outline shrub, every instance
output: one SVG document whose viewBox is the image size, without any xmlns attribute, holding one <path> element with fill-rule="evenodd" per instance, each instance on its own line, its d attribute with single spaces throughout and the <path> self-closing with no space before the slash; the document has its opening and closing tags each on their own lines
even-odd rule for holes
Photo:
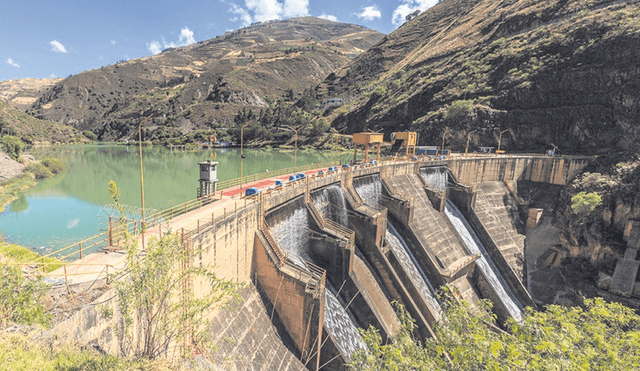
<svg viewBox="0 0 640 371">
<path fill-rule="evenodd" d="M 465 115 L 471 112 L 473 108 L 473 100 L 457 100 L 452 103 L 447 110 L 445 117 L 447 119 L 456 118 L 460 116 Z"/>
<path fill-rule="evenodd" d="M 4 328 L 11 323 L 48 325 L 52 316 L 45 314 L 44 299 L 49 286 L 40 279 L 24 279 L 22 272 L 17 266 L 11 266 L 4 264 L 0 264 L 0 293 L 0 328 Z"/>
<path fill-rule="evenodd" d="M 33 174 L 35 178 L 39 180 L 41 179 L 45 179 L 53 176 L 53 174 L 46 166 L 39 162 L 32 162 L 27 165 L 23 170 L 24 172 L 28 172 Z"/>
<path fill-rule="evenodd" d="M 0 140 L 0 148 L 11 158 L 19 162 L 24 145 L 24 144 L 18 137 L 9 135 L 4 135 Z"/>
<path fill-rule="evenodd" d="M 65 165 L 60 159 L 54 158 L 45 158 L 40 162 L 53 174 L 58 174 L 62 173 L 66 170 L 66 166 Z"/>
<path fill-rule="evenodd" d="M 600 195 L 595 192 L 587 193 L 583 191 L 579 193 L 571 198 L 571 208 L 573 213 L 586 216 L 590 214 L 596 207 L 602 204 L 602 200 Z"/>
<path fill-rule="evenodd" d="M 88 130 L 86 130 L 81 133 L 85 136 L 85 137 L 93 141 L 96 141 L 98 138 L 96 134 Z"/>
</svg>

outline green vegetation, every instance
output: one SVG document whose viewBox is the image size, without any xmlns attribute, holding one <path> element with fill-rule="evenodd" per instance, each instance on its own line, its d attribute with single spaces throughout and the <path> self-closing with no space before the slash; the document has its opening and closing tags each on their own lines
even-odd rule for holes
<svg viewBox="0 0 640 371">
<path fill-rule="evenodd" d="M 51 320 L 51 315 L 45 313 L 44 298 L 50 286 L 45 283 L 38 277 L 25 278 L 21 269 L 17 266 L 0 263 L 0 293 L 0 329 L 5 328 L 12 323 L 16 323 L 28 325 L 37 324 L 44 326 L 48 325 Z"/>
<path fill-rule="evenodd" d="M 24 166 L 23 171 L 33 174 L 36 180 L 40 180 L 48 178 L 53 176 L 53 174 L 46 166 L 39 162 L 32 162 Z"/>
<path fill-rule="evenodd" d="M 60 159 L 48 157 L 49 158 L 44 158 L 41 162 L 51 173 L 55 175 L 63 173 L 66 169 L 65 165 Z"/>
<path fill-rule="evenodd" d="M 12 334 L 0 337 L 0 370 L 45 370 L 68 371 L 112 371 L 138 370 L 161 371 L 173 371 L 183 369 L 175 365 L 171 365 L 167 360 L 151 361 L 140 359 L 129 359 L 106 355 L 99 355 L 84 349 L 84 350 L 71 346 L 57 347 L 47 346 L 37 343 L 24 335 Z"/>
<path fill-rule="evenodd" d="M 18 198 L 22 191 L 35 185 L 36 183 L 33 176 L 30 174 L 23 174 L 22 176 L 16 177 L 10 179 L 5 182 L 0 187 L 0 212 L 4 211 L 5 206 L 14 199 Z"/>
<path fill-rule="evenodd" d="M 24 143 L 18 137 L 10 135 L 5 135 L 0 138 L 0 148 L 11 158 L 16 161 L 20 161 L 21 154 L 24 147 Z"/>
<path fill-rule="evenodd" d="M 450 119 L 456 118 L 465 115 L 469 114 L 473 109 L 473 100 L 459 100 L 452 102 L 450 106 L 449 106 L 445 115 L 445 118 Z"/>
<path fill-rule="evenodd" d="M 114 280 L 114 287 L 124 320 L 116 330 L 124 336 L 122 344 L 123 353 L 152 360 L 164 353 L 171 342 L 175 341 L 181 344 L 188 338 L 196 344 L 206 343 L 208 333 L 205 318 L 215 307 L 224 304 L 227 298 L 235 294 L 237 286 L 232 282 L 219 279 L 206 267 L 184 268 L 184 262 L 190 258 L 189 251 L 183 247 L 178 233 L 170 233 L 158 238 L 149 239 L 145 253 L 140 253 L 137 244 L 130 241 L 127 246 L 126 264 L 128 272 L 127 279 Z M 180 288 L 185 280 L 197 280 L 208 281 L 210 289 L 206 296 L 196 298 L 192 292 L 186 293 Z M 137 341 L 136 331 L 141 331 L 142 343 Z"/>
<path fill-rule="evenodd" d="M 358 353 L 350 365 L 353 370 L 513 370 L 630 370 L 640 368 L 640 317 L 631 309 L 617 303 L 608 303 L 599 298 L 585 300 L 583 307 L 567 307 L 551 305 L 539 312 L 528 309 L 522 322 L 508 321 L 506 332 L 495 328 L 495 316 L 490 313 L 491 302 L 483 302 L 478 313 L 472 313 L 464 302 L 460 303 L 450 293 L 443 296 L 443 309 L 447 320 L 433 325 L 438 341 L 429 338 L 424 345 L 411 336 L 415 323 L 403 309 L 398 312 L 404 327 L 389 344 L 382 343 L 382 338 L 374 328 L 363 332 L 363 337 L 370 351 Z"/>
<path fill-rule="evenodd" d="M 4 243 L 0 243 L 0 256 L 7 258 L 11 263 L 25 263 L 34 262 L 41 263 L 44 259 L 46 273 L 53 271 L 59 268 L 63 265 L 62 261 L 54 257 L 43 257 L 39 254 L 30 250 L 29 248 L 19 245 Z"/>
<path fill-rule="evenodd" d="M 596 192 L 592 192 L 588 193 L 582 191 L 571 198 L 571 208 L 573 213 L 583 216 L 588 216 L 597 207 L 602 204 L 602 199 L 600 195 Z"/>
<path fill-rule="evenodd" d="M 0 131 L 17 137 L 27 143 L 63 143 L 87 141 L 81 133 L 69 126 L 50 121 L 37 119 L 23 112 L 4 101 L 0 100 Z"/>
</svg>

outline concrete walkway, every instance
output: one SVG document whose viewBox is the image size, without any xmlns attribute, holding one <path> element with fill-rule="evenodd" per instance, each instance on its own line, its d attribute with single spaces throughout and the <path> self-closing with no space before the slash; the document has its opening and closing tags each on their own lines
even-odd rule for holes
<svg viewBox="0 0 640 371">
<path fill-rule="evenodd" d="M 184 214 L 174 217 L 168 223 L 163 223 L 147 229 L 144 236 L 145 242 L 154 236 L 159 236 L 160 232 L 164 233 L 169 229 L 176 232 L 182 229 L 189 230 L 197 228 L 198 219 L 203 223 L 210 222 L 212 217 L 218 218 L 232 213 L 256 202 L 255 200 L 241 198 L 243 191 L 250 187 L 256 187 L 261 190 L 274 185 L 276 180 L 288 181 L 290 174 L 283 175 L 248 183 L 227 189 L 219 192 L 221 196 L 209 204 Z M 122 249 L 118 251 L 100 251 L 89 254 L 46 275 L 46 281 L 56 285 L 70 285 L 94 281 L 123 270 L 125 266 L 126 252 Z M 307 176 L 317 173 L 319 169 L 302 172 Z M 142 236 L 138 240 L 138 246 L 142 247 Z"/>
</svg>

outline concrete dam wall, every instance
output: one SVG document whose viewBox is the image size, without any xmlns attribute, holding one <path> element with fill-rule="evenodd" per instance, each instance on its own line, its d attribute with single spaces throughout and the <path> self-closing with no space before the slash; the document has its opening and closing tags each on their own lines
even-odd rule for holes
<svg viewBox="0 0 640 371">
<path fill-rule="evenodd" d="M 489 156 L 449 159 L 387 162 L 373 166 L 359 166 L 314 176 L 276 188 L 261 191 L 258 195 L 239 201 L 242 206 L 211 217 L 211 223 L 200 225 L 201 211 L 196 210 L 198 227 L 185 232 L 185 243 L 201 251 L 191 264 L 214 264 L 217 276 L 249 284 L 242 295 L 244 302 L 233 312 L 216 314 L 211 336 L 223 343 L 231 337 L 234 341 L 219 347 L 217 359 L 229 362 L 222 369 L 266 369 L 260 363 L 276 365 L 275 353 L 284 360 L 276 369 L 343 370 L 356 352 L 367 350 L 356 328 L 376 327 L 385 339 L 393 336 L 401 326 L 390 302 L 401 302 L 416 321 L 416 335 L 422 338 L 434 337 L 431 323 L 444 319 L 436 291 L 441 285 L 448 285 L 473 307 L 483 297 L 495 302 L 494 309 L 500 321 L 510 317 L 520 318 L 523 306 L 535 306 L 523 283 L 521 247 L 522 208 L 509 187 L 510 182 L 521 180 L 560 185 L 569 182 L 590 160 L 582 157 L 514 156 Z M 208 289 L 196 282 L 191 286 L 196 294 L 206 295 Z M 239 356 L 251 354 L 250 361 Z"/>
</svg>

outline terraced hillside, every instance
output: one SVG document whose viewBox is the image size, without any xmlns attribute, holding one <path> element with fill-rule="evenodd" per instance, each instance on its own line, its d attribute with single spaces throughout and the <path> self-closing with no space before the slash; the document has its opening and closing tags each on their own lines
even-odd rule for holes
<svg viewBox="0 0 640 371">
<path fill-rule="evenodd" d="M 292 102 L 306 89 L 313 87 L 331 72 L 345 65 L 355 56 L 366 50 L 384 35 L 360 26 L 307 17 L 258 24 L 185 47 L 168 49 L 155 56 L 132 60 L 81 73 L 58 83 L 36 101 L 28 112 L 37 117 L 71 125 L 82 130 L 91 130 L 103 140 L 127 138 L 134 134 L 140 117 L 156 112 L 149 127 L 152 137 L 182 135 L 200 129 L 223 128 L 233 124 L 233 117 L 243 109 L 258 111 L 272 106 L 279 98 Z"/>
</svg>

